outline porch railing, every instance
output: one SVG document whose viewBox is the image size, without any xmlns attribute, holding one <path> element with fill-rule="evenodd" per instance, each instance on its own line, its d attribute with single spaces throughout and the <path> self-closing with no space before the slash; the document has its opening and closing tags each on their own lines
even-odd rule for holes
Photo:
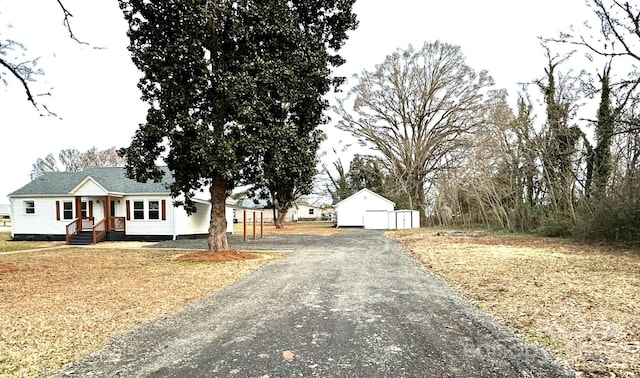
<svg viewBox="0 0 640 378">
<path fill-rule="evenodd" d="M 81 219 L 77 219 L 72 222 L 66 226 L 66 241 L 67 245 L 69 243 L 71 238 L 76 235 L 78 234 L 78 232 L 82 230 L 82 223 Z"/>
<path fill-rule="evenodd" d="M 87 229 L 85 230 L 92 229 L 94 225 L 94 218 L 92 217 L 83 217 L 82 220 L 82 229 Z"/>
<path fill-rule="evenodd" d="M 66 226 L 66 243 L 69 243 L 73 236 L 75 236 L 84 229 L 87 230 L 91 229 L 93 236 L 93 244 L 95 244 L 101 240 L 105 236 L 108 231 L 126 231 L 126 223 L 124 217 L 110 217 L 107 222 L 107 218 L 104 218 L 96 223 L 94 223 L 94 218 L 84 217 L 85 218 L 75 220 Z"/>
<path fill-rule="evenodd" d="M 109 231 L 126 231 L 126 225 L 125 218 L 123 217 L 112 217 L 110 218 L 109 219 Z"/>
<path fill-rule="evenodd" d="M 97 242 L 101 240 L 106 234 L 107 230 L 106 218 L 104 218 L 101 220 L 92 227 L 93 239 L 93 244 L 97 244 Z"/>
</svg>

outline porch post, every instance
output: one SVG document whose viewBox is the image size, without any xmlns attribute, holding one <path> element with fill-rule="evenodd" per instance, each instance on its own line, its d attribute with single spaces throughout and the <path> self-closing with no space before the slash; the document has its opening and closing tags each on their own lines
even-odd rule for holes
<svg viewBox="0 0 640 378">
<path fill-rule="evenodd" d="M 111 231 L 111 202 L 110 194 L 105 197 L 104 204 L 104 212 L 106 220 L 107 226 L 106 224 L 106 229 L 107 231 Z"/>
<path fill-rule="evenodd" d="M 82 220 L 82 203 L 81 198 L 80 196 L 76 196 L 75 199 L 76 217 L 81 223 Z"/>
</svg>

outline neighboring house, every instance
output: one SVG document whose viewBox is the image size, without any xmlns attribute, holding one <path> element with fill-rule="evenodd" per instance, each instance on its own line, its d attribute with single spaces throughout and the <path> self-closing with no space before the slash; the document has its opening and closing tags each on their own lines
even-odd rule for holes
<svg viewBox="0 0 640 378">
<path fill-rule="evenodd" d="M 266 222 L 265 218 L 264 218 L 266 214 L 271 214 L 270 209 L 265 210 L 258 208 L 249 208 L 238 205 L 232 204 L 228 204 L 227 207 L 232 209 L 233 213 L 233 223 L 243 223 L 246 215 L 247 222 L 252 223 L 255 215 L 256 222 L 260 222 L 262 212 L 262 216 L 263 222 Z M 271 216 L 268 220 L 271 221 Z"/>
<path fill-rule="evenodd" d="M 10 206 L 7 204 L 0 204 L 0 225 L 4 226 L 9 223 L 11 219 L 10 214 Z"/>
<path fill-rule="evenodd" d="M 322 208 L 301 202 L 296 202 L 292 208 L 288 210 L 285 217 L 285 221 L 317 221 L 322 220 Z"/>
<path fill-rule="evenodd" d="M 262 199 L 256 200 L 246 197 L 242 200 L 240 205 L 233 206 L 235 210 L 235 218 L 237 222 L 243 222 L 245 213 L 248 222 L 253 222 L 253 213 L 259 223 L 261 214 L 263 222 L 268 223 L 273 223 L 273 209 L 268 207 L 268 201 Z M 308 221 L 318 221 L 323 219 L 323 208 L 307 204 L 301 201 L 297 201 L 287 212 L 284 219 L 285 222 Z"/>
<path fill-rule="evenodd" d="M 12 235 L 15 240 L 65 240 L 70 243 L 84 244 L 106 240 L 161 240 L 206 237 L 208 233 L 211 205 L 209 200 L 195 199 L 197 212 L 189 217 L 183 207 L 174 207 L 167 184 L 172 182 L 172 176 L 166 168 L 163 181 L 159 183 L 152 182 L 142 183 L 125 177 L 125 168 L 92 168 L 77 172 L 50 172 L 34 180 L 9 195 L 11 205 Z M 233 210 L 227 206 L 227 232 L 233 232 Z"/>
<path fill-rule="evenodd" d="M 395 203 L 381 196 L 370 190 L 365 188 L 345 199 L 335 205 L 336 227 L 362 227 L 366 229 L 386 229 L 409 228 L 419 228 L 419 212 L 408 210 L 394 210 Z"/>
<path fill-rule="evenodd" d="M 258 200 L 257 203 L 252 199 L 245 196 L 240 203 L 232 206 L 235 212 L 234 219 L 235 223 L 243 223 L 246 215 L 246 221 L 252 224 L 255 215 L 256 222 L 260 222 L 261 216 L 263 222 L 272 222 L 272 209 L 265 208 L 267 204 L 267 200 Z"/>
</svg>

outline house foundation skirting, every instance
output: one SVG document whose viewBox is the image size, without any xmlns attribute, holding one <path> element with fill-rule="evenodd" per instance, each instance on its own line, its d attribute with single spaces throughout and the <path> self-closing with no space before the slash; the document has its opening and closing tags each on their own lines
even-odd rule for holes
<svg viewBox="0 0 640 378">
<path fill-rule="evenodd" d="M 14 234 L 13 240 L 18 241 L 66 241 L 66 234 Z"/>
<path fill-rule="evenodd" d="M 100 241 L 157 241 L 172 240 L 174 235 L 126 235 L 124 231 L 111 231 L 106 233 L 105 237 Z M 12 240 L 19 241 L 66 241 L 66 234 L 15 234 Z M 176 240 L 201 239 L 206 239 L 209 235 L 206 233 L 200 233 L 196 234 L 185 234 L 176 236 Z"/>
</svg>

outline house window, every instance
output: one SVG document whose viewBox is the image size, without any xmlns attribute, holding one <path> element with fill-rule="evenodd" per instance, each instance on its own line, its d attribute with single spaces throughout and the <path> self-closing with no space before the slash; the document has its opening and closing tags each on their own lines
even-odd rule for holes
<svg viewBox="0 0 640 378">
<path fill-rule="evenodd" d="M 148 219 L 160 219 L 160 210 L 159 201 L 149 201 L 148 206 L 149 204 L 148 215 Z"/>
<path fill-rule="evenodd" d="M 35 202 L 33 201 L 24 201 L 24 206 L 26 215 L 27 214 L 35 214 Z"/>
<path fill-rule="evenodd" d="M 134 201 L 134 219 L 144 219 L 144 202 L 142 201 Z"/>
<path fill-rule="evenodd" d="M 84 218 L 88 217 L 87 216 L 87 203 L 88 202 L 85 201 L 81 202 L 81 216 Z"/>
<path fill-rule="evenodd" d="M 73 203 L 71 202 L 64 202 L 63 205 L 63 219 L 73 219 Z"/>
<path fill-rule="evenodd" d="M 309 215 L 314 215 L 314 209 L 312 208 L 311 207 L 308 211 Z"/>
</svg>

